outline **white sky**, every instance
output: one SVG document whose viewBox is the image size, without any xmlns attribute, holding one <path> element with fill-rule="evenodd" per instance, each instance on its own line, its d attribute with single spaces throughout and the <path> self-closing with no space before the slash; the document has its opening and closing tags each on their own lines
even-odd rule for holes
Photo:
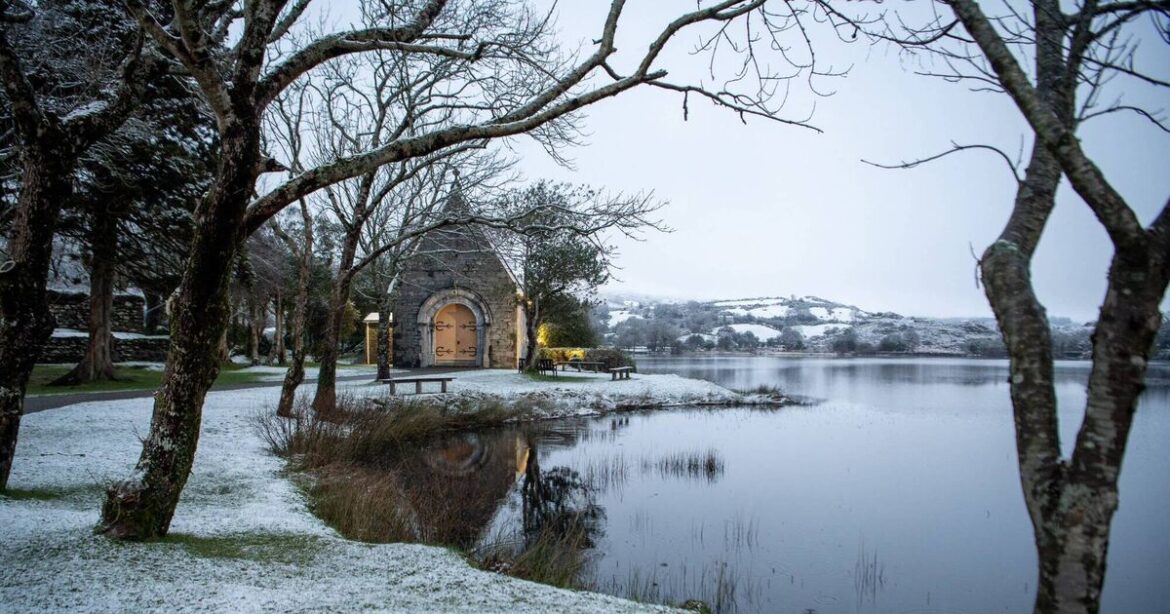
<svg viewBox="0 0 1170 614">
<path fill-rule="evenodd" d="M 862 164 L 860 158 L 891 163 L 937 153 L 954 142 L 995 144 L 1013 153 L 1019 150 L 1024 124 L 1005 96 L 969 92 L 965 87 L 911 74 L 913 60 L 901 60 L 894 51 L 827 40 L 817 51 L 841 67 L 853 64 L 847 78 L 831 83 L 837 94 L 818 100 L 812 122 L 825 134 L 751 118 L 745 127 L 734 114 L 691 98 L 689 121 L 683 122 L 680 96 L 644 87 L 588 108 L 586 146 L 569 151 L 576 170 L 561 168 L 527 139 L 514 142 L 525 177 L 572 181 L 629 193 L 649 191 L 670 203 L 661 216 L 676 232 L 649 236 L 645 242 L 620 241 L 620 279 L 609 289 L 679 298 L 719 298 L 811 294 L 869 309 L 935 316 L 989 315 L 986 299 L 976 286 L 974 257 L 997 236 L 1010 210 L 1015 184 L 1002 161 L 988 153 L 964 153 L 911 170 L 882 170 Z M 1035 285 L 1050 314 L 1093 319 L 1102 298 L 1111 248 L 1086 206 L 1065 186 L 1034 264 Z M 1132 115 L 1090 121 L 1081 135 L 1107 175 L 1148 222 L 1170 195 L 1170 138 Z M 693 2 L 652 3 L 631 1 L 619 32 L 618 63 L 639 53 L 671 12 L 695 7 Z M 574 43 L 597 36 L 608 2 L 561 2 L 559 23 L 565 39 Z M 706 60 L 686 53 L 697 37 L 684 36 L 662 63 L 677 82 L 702 78 Z M 1170 66 L 1166 46 L 1153 38 L 1145 44 L 1158 66 Z M 1133 90 L 1127 96 L 1145 95 L 1155 109 L 1169 107 L 1167 94 Z M 789 116 L 804 116 L 809 97 L 795 96 Z"/>
<path fill-rule="evenodd" d="M 919 60 L 900 57 L 894 50 L 857 43 L 848 46 L 829 36 L 817 36 L 818 57 L 838 68 L 851 67 L 846 78 L 820 84 L 836 94 L 818 99 L 812 121 L 824 134 L 754 118 L 744 126 L 733 113 L 692 97 L 689 121 L 683 122 L 680 95 L 643 87 L 587 108 L 585 146 L 566 151 L 575 168 L 562 168 L 526 137 L 510 140 L 526 179 L 555 179 L 626 193 L 650 192 L 670 203 L 661 214 L 674 233 L 649 235 L 644 242 L 619 240 L 619 280 L 606 289 L 681 299 L 727 298 L 810 294 L 876 311 L 889 310 L 912 315 L 971 316 L 991 315 L 984 296 L 975 283 L 975 258 L 998 235 L 1010 211 L 1015 184 L 1004 163 L 991 153 L 963 153 L 910 170 L 883 170 L 860 163 L 861 158 L 889 163 L 937 154 L 954 142 L 992 144 L 1015 154 L 1029 132 L 1005 95 L 970 92 L 966 87 L 912 74 Z M 1112 248 L 1086 206 L 1065 185 L 1034 262 L 1034 283 L 1050 314 L 1084 320 L 1096 318 Z M 1087 123 L 1080 132 L 1089 152 L 1147 223 L 1170 197 L 1170 137 L 1134 115 L 1113 115 Z M 619 28 L 615 66 L 627 69 L 671 17 L 696 7 L 694 0 L 629 0 Z M 610 3 L 597 0 L 562 0 L 557 6 L 559 28 L 567 47 L 591 52 Z M 683 32 L 657 65 L 669 69 L 671 81 L 694 84 L 706 77 L 706 58 L 689 55 L 699 34 Z M 1170 95 L 1118 79 L 1112 92 L 1152 110 L 1170 109 Z M 1170 67 L 1170 51 L 1157 37 L 1147 36 L 1139 56 L 1140 66 Z M 785 108 L 792 119 L 806 116 L 813 99 L 798 82 Z M 326 5 L 344 20 L 352 11 L 351 5 Z M 926 2 L 898 4 L 898 10 L 919 10 L 931 6 Z M 551 0 L 534 0 L 538 6 L 551 6 Z"/>
</svg>

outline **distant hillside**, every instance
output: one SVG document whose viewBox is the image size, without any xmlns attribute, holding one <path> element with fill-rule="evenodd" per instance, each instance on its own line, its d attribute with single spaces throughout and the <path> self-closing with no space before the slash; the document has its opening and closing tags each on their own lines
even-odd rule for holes
<svg viewBox="0 0 1170 614">
<path fill-rule="evenodd" d="M 606 339 L 621 347 L 671 348 L 676 351 L 749 350 L 858 353 L 903 353 L 976 356 L 1001 356 L 1006 354 L 992 318 L 934 318 L 905 316 L 890 312 L 875 312 L 814 296 L 792 296 L 786 297 L 765 297 L 708 301 L 672 302 L 611 297 L 599 310 L 598 320 L 607 324 Z M 1059 357 L 1074 358 L 1086 357 L 1090 349 L 1091 325 L 1058 318 L 1052 321 L 1055 352 Z"/>
</svg>

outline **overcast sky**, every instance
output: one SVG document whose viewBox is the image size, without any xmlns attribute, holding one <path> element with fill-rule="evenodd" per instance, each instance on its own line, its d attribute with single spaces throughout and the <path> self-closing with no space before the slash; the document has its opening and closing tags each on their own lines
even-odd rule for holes
<svg viewBox="0 0 1170 614">
<path fill-rule="evenodd" d="M 722 298 L 811 294 L 868 309 L 937 316 L 990 315 L 985 298 L 975 284 L 974 258 L 999 232 L 1010 210 L 1015 183 L 1002 161 L 990 154 L 964 153 L 912 170 L 882 170 L 861 163 L 860 159 L 894 162 L 940 152 L 952 142 L 993 144 L 1016 153 L 1027 130 L 1007 98 L 912 74 L 914 63 L 891 50 L 826 40 L 817 52 L 839 67 L 852 66 L 846 78 L 826 84 L 837 93 L 817 100 L 811 122 L 824 133 L 755 119 L 743 124 L 736 115 L 692 98 L 689 120 L 684 122 L 679 95 L 642 88 L 588 108 L 586 145 L 568 152 L 576 168 L 561 168 L 527 139 L 514 142 L 525 177 L 564 180 L 631 193 L 649 191 L 670 203 L 661 214 L 674 233 L 649 235 L 644 242 L 620 241 L 620 279 L 608 289 L 679 298 Z M 1035 285 L 1050 314 L 1093 319 L 1103 295 L 1111 247 L 1085 205 L 1065 186 L 1035 261 Z M 1081 132 L 1087 148 L 1147 223 L 1170 195 L 1170 138 L 1130 115 L 1091 121 Z M 619 32 L 619 66 L 641 51 L 672 10 L 694 8 L 694 2 L 649 3 L 631 1 Z M 607 2 L 561 2 L 559 28 L 572 45 L 597 37 Z M 664 59 L 674 81 L 702 79 L 706 60 L 686 54 L 697 39 L 685 35 Z M 1157 108 L 1170 107 L 1165 93 L 1153 93 L 1125 84 L 1124 94 Z M 797 83 L 786 114 L 804 117 L 811 99 Z M 1170 67 L 1164 43 L 1150 39 L 1143 58 Z"/>
</svg>

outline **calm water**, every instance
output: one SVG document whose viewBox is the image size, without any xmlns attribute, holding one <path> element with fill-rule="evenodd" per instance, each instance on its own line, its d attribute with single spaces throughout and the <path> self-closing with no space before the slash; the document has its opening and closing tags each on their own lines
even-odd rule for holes
<svg viewBox="0 0 1170 614">
<path fill-rule="evenodd" d="M 598 591 L 672 602 L 698 597 L 727 611 L 817 613 L 961 613 L 1030 611 L 1034 593 L 1035 557 L 1017 476 L 1005 362 L 957 360 L 718 358 L 640 358 L 639 370 L 646 373 L 676 373 L 742 389 L 768 383 L 795 394 L 824 399 L 820 405 L 769 410 L 667 411 L 563 422 L 530 430 L 461 438 L 441 461 L 463 468 L 472 457 L 483 466 L 508 463 L 516 478 L 483 531 L 488 540 L 570 510 L 587 520 L 591 556 L 589 570 Z M 1122 477 L 1121 507 L 1115 518 L 1103 612 L 1166 612 L 1170 595 L 1170 368 L 1156 365 L 1137 417 Z M 1058 366 L 1062 432 L 1067 449 L 1079 422 L 1087 363 L 1064 363 Z"/>
</svg>

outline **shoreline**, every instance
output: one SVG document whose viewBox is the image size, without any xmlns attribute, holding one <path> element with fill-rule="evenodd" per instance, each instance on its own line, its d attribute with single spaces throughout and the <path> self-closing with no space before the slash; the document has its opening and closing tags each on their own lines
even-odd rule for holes
<svg viewBox="0 0 1170 614">
<path fill-rule="evenodd" d="M 151 417 L 152 398 L 86 402 L 26 416 L 8 495 L 0 495 L 0 513 L 7 519 L 0 531 L 0 557 L 7 563 L 0 579 L 0 600 L 16 611 L 75 609 L 90 611 L 266 611 L 370 609 L 376 611 L 493 611 L 666 612 L 674 609 L 629 601 L 599 593 L 559 589 L 473 568 L 462 556 L 444 548 L 411 544 L 371 544 L 343 538 L 309 510 L 304 494 L 296 487 L 284 461 L 270 452 L 253 427 L 258 412 L 271 410 L 279 394 L 278 386 L 209 393 L 204 407 L 200 449 L 167 539 L 126 545 L 92 533 L 106 485 L 130 473 Z M 537 390 L 562 399 L 554 419 L 642 409 L 645 393 L 657 389 L 652 410 L 731 402 L 744 396 L 701 380 L 643 373 L 628 381 L 534 382 L 510 371 L 481 371 L 458 375 L 459 391 L 483 394 L 493 388 L 507 396 Z M 380 385 L 342 385 L 338 391 L 369 398 L 385 393 Z M 582 387 L 592 388 L 598 406 L 576 407 Z"/>
</svg>

